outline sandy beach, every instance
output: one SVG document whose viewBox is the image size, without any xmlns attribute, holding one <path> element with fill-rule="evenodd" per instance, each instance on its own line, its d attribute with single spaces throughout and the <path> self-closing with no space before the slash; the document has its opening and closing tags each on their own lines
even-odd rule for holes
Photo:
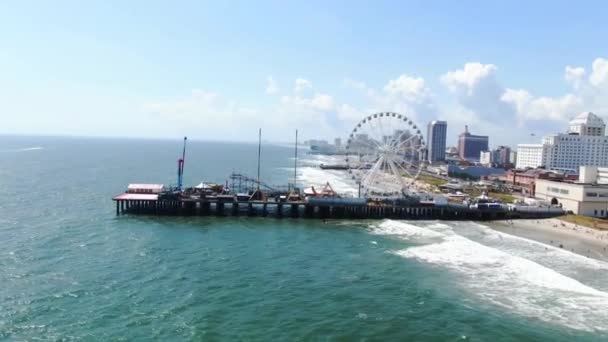
<svg viewBox="0 0 608 342">
<path fill-rule="evenodd" d="M 572 252 L 589 257 L 608 261 L 608 231 L 601 231 L 567 222 L 562 221 L 558 219 L 542 219 L 540 220 L 529 220 L 497 221 L 489 223 L 484 223 L 492 228 L 502 232 L 526 238 L 557 247 L 563 248 Z"/>
</svg>

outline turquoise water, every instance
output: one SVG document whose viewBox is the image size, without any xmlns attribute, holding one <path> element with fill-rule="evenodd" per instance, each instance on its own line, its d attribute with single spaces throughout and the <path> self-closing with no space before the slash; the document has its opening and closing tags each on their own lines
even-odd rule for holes
<svg viewBox="0 0 608 342">
<path fill-rule="evenodd" d="M 128 182 L 175 182 L 175 164 L 181 148 L 179 141 L 20 137 L 0 137 L 0 324 L 0 339 L 19 340 L 129 340 L 154 338 L 160 340 L 304 340 L 535 341 L 599 341 L 608 338 L 608 264 L 498 232 L 473 222 L 321 221 L 235 218 L 153 218 L 126 216 L 116 217 L 110 197 L 124 190 Z M 233 169 L 254 175 L 257 145 L 191 142 L 187 155 L 185 183 L 194 184 L 204 180 L 222 182 Z M 284 183 L 291 174 L 292 149 L 280 146 L 264 146 L 262 174 L 271 183 Z M 324 173 L 310 166 L 321 159 L 309 157 L 299 171 L 302 183 L 330 181 L 344 191 L 350 185 L 336 172 Z"/>
</svg>

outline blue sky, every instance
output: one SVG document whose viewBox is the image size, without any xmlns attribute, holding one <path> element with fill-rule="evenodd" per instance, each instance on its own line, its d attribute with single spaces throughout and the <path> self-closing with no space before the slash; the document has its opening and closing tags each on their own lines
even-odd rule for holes
<svg viewBox="0 0 608 342">
<path fill-rule="evenodd" d="M 449 120 L 449 140 L 451 144 L 466 122 L 475 133 L 490 135 L 490 145 L 536 142 L 529 132 L 539 135 L 564 129 L 568 118 L 585 109 L 608 117 L 608 27 L 605 16 L 608 6 L 606 2 L 524 1 L 495 2 L 401 1 L 384 2 L 354 1 L 240 1 L 204 2 L 104 1 L 13 1 L 0 4 L 0 112 L 3 118 L 0 133 L 155 137 L 170 138 L 186 134 L 194 138 L 220 140 L 255 140 L 257 127 L 263 127 L 267 140 L 289 140 L 297 127 L 305 138 L 345 136 L 358 118 L 367 113 L 386 110 L 406 112 L 422 125 L 433 119 Z"/>
</svg>

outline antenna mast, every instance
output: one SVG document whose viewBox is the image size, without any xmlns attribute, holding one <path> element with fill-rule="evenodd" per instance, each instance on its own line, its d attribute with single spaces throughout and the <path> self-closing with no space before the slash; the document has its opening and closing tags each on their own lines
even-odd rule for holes
<svg viewBox="0 0 608 342">
<path fill-rule="evenodd" d="M 261 128 L 259 128 L 258 150 L 258 156 L 257 175 L 257 190 L 260 190 L 260 168 L 261 150 Z"/>
<path fill-rule="evenodd" d="M 297 180 L 297 167 L 298 149 L 298 131 L 296 128 L 295 141 L 295 150 L 294 169 L 294 183 L 293 185 L 295 191 Z"/>
</svg>

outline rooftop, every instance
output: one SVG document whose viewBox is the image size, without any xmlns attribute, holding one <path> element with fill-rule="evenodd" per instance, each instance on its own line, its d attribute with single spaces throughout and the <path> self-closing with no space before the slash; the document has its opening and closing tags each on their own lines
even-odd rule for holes
<svg viewBox="0 0 608 342">
<path fill-rule="evenodd" d="M 551 178 L 547 179 L 540 179 L 537 181 L 544 181 L 558 183 L 573 185 L 580 186 L 592 186 L 595 188 L 608 188 L 608 184 L 604 184 L 594 183 L 585 182 L 585 183 L 574 180 L 564 179 L 554 179 Z"/>
<path fill-rule="evenodd" d="M 603 119 L 591 112 L 582 112 L 570 121 L 570 125 L 578 125 L 583 124 L 589 126 L 601 126 L 605 125 Z"/>
<path fill-rule="evenodd" d="M 128 187 L 128 189 L 137 189 L 156 190 L 161 190 L 165 187 L 164 186 L 163 184 L 129 184 Z"/>
<path fill-rule="evenodd" d="M 114 197 L 113 200 L 136 200 L 153 201 L 158 200 L 158 195 L 156 194 L 149 194 L 127 193 L 123 193 Z"/>
<path fill-rule="evenodd" d="M 521 147 L 537 148 L 541 148 L 544 146 L 541 144 L 519 144 L 516 146 Z"/>
</svg>

